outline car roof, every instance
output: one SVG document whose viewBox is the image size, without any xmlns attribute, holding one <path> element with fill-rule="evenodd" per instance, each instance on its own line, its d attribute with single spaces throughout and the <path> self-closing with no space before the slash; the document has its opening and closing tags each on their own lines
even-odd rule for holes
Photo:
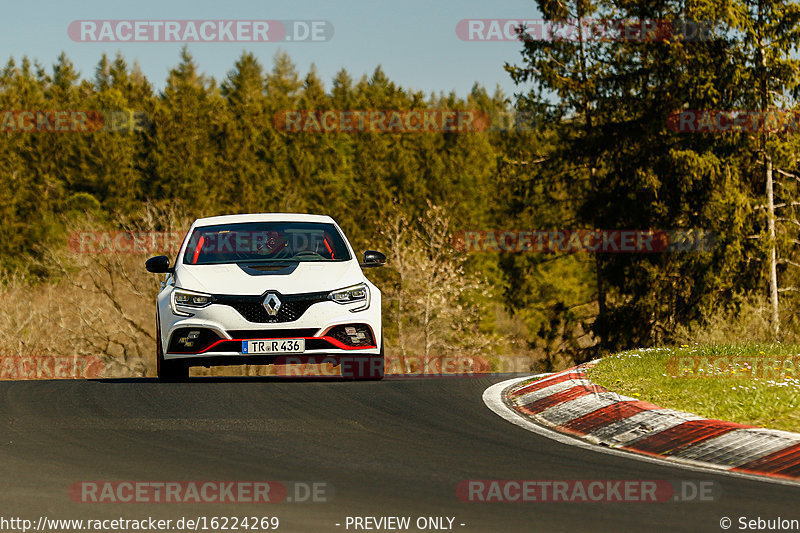
<svg viewBox="0 0 800 533">
<path fill-rule="evenodd" d="M 199 227 L 222 224 L 253 222 L 300 222 L 335 223 L 331 217 L 326 215 L 305 214 L 297 213 L 258 213 L 256 214 L 242 214 L 226 215 L 197 219 L 194 224 L 195 227 Z"/>
</svg>

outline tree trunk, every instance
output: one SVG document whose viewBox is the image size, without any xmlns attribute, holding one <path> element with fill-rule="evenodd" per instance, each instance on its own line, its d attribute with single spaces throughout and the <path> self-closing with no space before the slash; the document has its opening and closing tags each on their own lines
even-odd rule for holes
<svg viewBox="0 0 800 533">
<path fill-rule="evenodd" d="M 769 283 L 772 327 L 774 336 L 777 337 L 779 333 L 779 319 L 777 271 L 776 266 L 777 260 L 775 218 L 774 205 L 773 182 L 773 171 L 771 158 L 765 151 L 765 169 L 768 223 L 769 253 Z"/>
<path fill-rule="evenodd" d="M 760 109 L 763 118 L 760 139 L 761 149 L 764 159 L 764 167 L 766 188 L 768 236 L 769 241 L 768 248 L 769 288 L 771 312 L 771 323 L 773 335 L 777 337 L 780 329 L 777 272 L 777 248 L 775 222 L 775 213 L 772 160 L 769 154 L 767 145 L 768 135 L 766 128 L 766 112 L 769 106 L 767 79 L 767 69 L 764 30 L 764 9 L 763 0 L 759 0 L 758 5 L 757 31 L 759 39 L 758 54 L 760 73 Z"/>
<path fill-rule="evenodd" d="M 582 30 L 583 12 L 579 1 L 577 7 L 578 11 L 577 15 L 579 56 L 580 60 L 580 73 L 582 88 L 582 104 L 584 116 L 584 125 L 586 138 L 591 139 L 593 124 L 591 108 L 589 101 L 587 67 L 585 47 Z M 594 271 L 597 291 L 598 313 L 596 320 L 602 324 L 606 313 L 606 294 L 602 269 L 602 257 L 600 253 L 594 253 Z M 589 172 L 592 194 L 596 194 L 598 188 L 596 180 L 597 163 L 593 152 L 590 156 Z M 600 346 L 606 346 L 607 339 L 605 335 L 598 335 Z"/>
</svg>

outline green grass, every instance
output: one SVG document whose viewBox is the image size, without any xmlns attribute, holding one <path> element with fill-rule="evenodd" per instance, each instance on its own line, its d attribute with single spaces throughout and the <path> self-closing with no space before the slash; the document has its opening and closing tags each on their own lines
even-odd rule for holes
<svg viewBox="0 0 800 533">
<path fill-rule="evenodd" d="M 602 359 L 588 374 L 589 379 L 609 390 L 650 402 L 661 407 L 690 412 L 708 418 L 731 421 L 749 425 L 800 432 L 800 346 L 772 345 L 683 345 L 679 347 L 641 349 L 625 352 Z"/>
</svg>

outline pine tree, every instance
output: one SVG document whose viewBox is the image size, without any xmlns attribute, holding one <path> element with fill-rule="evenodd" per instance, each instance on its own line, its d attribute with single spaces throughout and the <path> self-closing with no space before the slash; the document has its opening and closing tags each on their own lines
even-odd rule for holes
<svg viewBox="0 0 800 533">
<path fill-rule="evenodd" d="M 181 201 L 194 214 L 220 212 L 225 204 L 217 195 L 225 187 L 228 177 L 222 174 L 217 163 L 225 129 L 230 120 L 215 81 L 201 74 L 185 46 L 181 52 L 181 63 L 169 72 L 166 86 L 154 110 L 155 137 L 152 152 L 154 177 L 149 185 L 148 194 L 158 198 L 167 198 Z"/>
</svg>

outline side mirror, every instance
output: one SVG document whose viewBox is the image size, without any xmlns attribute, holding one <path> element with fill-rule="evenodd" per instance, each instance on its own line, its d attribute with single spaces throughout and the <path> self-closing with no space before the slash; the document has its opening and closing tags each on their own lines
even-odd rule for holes
<svg viewBox="0 0 800 533">
<path fill-rule="evenodd" d="M 174 269 L 170 267 L 170 262 L 168 257 L 163 255 L 150 258 L 146 261 L 145 266 L 147 271 L 153 273 L 169 273 L 174 271 Z"/>
<path fill-rule="evenodd" d="M 379 267 L 385 265 L 386 261 L 386 257 L 383 253 L 376 251 L 368 250 L 364 252 L 363 258 L 363 262 L 359 265 L 364 268 Z"/>
</svg>

